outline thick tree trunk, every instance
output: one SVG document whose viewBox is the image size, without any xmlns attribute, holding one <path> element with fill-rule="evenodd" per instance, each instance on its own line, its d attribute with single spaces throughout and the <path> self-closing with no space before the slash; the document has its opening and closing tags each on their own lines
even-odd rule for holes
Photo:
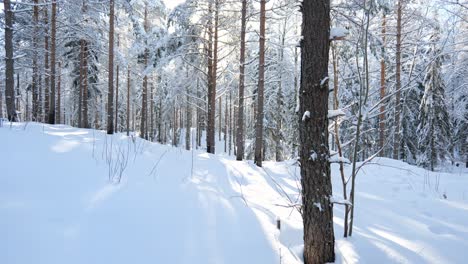
<svg viewBox="0 0 468 264">
<path fill-rule="evenodd" d="M 114 31 L 115 33 L 114 24 L 114 0 L 110 0 L 109 28 L 109 49 L 108 72 L 108 84 L 107 117 L 107 134 L 114 134 L 114 111 L 113 101 L 114 91 Z"/>
<path fill-rule="evenodd" d="M 265 8 L 266 4 L 266 0 L 260 0 L 260 28 L 259 51 L 259 75 L 258 79 L 257 102 L 256 124 L 255 129 L 256 134 L 255 141 L 255 161 L 254 161 L 257 166 L 262 167 L 263 155 L 263 130 L 264 108 L 264 87 L 265 47 L 265 32 L 266 14 Z"/>
<path fill-rule="evenodd" d="M 17 122 L 17 116 L 15 104 L 14 78 L 14 72 L 13 37 L 13 12 L 11 8 L 10 0 L 4 0 L 5 26 L 5 94 L 7 113 L 7 117 L 9 121 Z"/>
<path fill-rule="evenodd" d="M 115 98 L 115 107 L 114 105 L 115 119 L 114 121 L 115 125 L 114 130 L 115 132 L 119 132 L 118 125 L 118 112 L 119 108 L 118 106 L 119 88 L 119 65 L 117 62 L 116 69 L 116 79 Z M 121 46 L 120 45 L 119 35 L 118 37 L 117 35 L 117 47 Z"/>
<path fill-rule="evenodd" d="M 246 18 L 247 0 L 242 0 L 241 23 L 241 32 L 240 63 L 239 86 L 239 93 L 237 118 L 236 135 L 236 159 L 240 161 L 244 156 L 244 107 L 244 93 L 245 71 L 245 48 L 246 22 Z"/>
<path fill-rule="evenodd" d="M 333 215 L 333 205 L 330 199 L 332 191 L 330 172 L 328 141 L 328 97 L 329 93 L 328 82 L 322 82 L 328 75 L 329 39 L 330 19 L 330 0 L 311 0 L 302 2 L 303 22 L 302 27 L 301 82 L 299 97 L 300 101 L 300 113 L 303 117 L 299 122 L 301 176 L 303 207 L 304 233 L 304 260 L 306 264 L 331 262 L 335 261 L 334 246 Z"/>
<path fill-rule="evenodd" d="M 49 124 L 55 124 L 56 104 L 56 88 L 55 86 L 56 72 L 56 18 L 57 4 L 56 0 L 53 0 L 52 3 L 51 26 L 51 59 L 50 94 L 50 102 L 48 116 L 48 120 Z"/>
<path fill-rule="evenodd" d="M 395 127 L 393 147 L 393 159 L 399 159 L 400 135 L 400 120 L 401 106 L 400 102 L 401 94 L 401 38 L 401 31 L 402 9 L 402 0 L 398 0 L 397 7 L 397 22 L 396 45 L 396 75 L 395 73 L 396 80 L 396 84 L 395 119 Z"/>
<path fill-rule="evenodd" d="M 218 141 L 221 141 L 222 129 L 222 117 L 223 113 L 222 108 L 222 97 L 219 97 L 219 107 L 218 111 L 219 109 L 218 122 Z"/>
</svg>

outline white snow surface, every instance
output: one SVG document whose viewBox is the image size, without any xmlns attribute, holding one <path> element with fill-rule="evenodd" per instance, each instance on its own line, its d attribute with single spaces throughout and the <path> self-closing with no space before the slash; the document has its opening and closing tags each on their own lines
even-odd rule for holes
<svg viewBox="0 0 468 264">
<path fill-rule="evenodd" d="M 59 125 L 22 124 L 0 127 L 0 158 L 2 165 L 0 172 L 0 264 L 111 263 L 278 263 L 302 263 L 302 218 L 293 206 L 301 202 L 298 190 L 300 173 L 295 162 L 264 162 L 264 169 L 258 168 L 250 161 L 237 162 L 232 156 L 206 154 L 201 150 L 189 151 L 130 138 L 122 134 L 106 136 L 105 132 Z M 344 239 L 342 235 L 343 206 L 335 203 L 334 211 L 337 263 L 465 263 L 468 255 L 468 169 L 452 168 L 452 173 L 433 173 L 392 159 L 375 159 L 372 163 L 364 166 L 358 173 L 355 206 L 355 225 L 353 237 Z M 120 184 L 109 182 L 109 166 L 115 168 L 118 155 L 129 159 L 123 174 Z M 341 199 L 341 182 L 337 164 L 332 164 L 333 198 Z M 276 219 L 281 219 L 281 231 L 276 229 Z M 346 176 L 350 174 L 350 166 L 345 165 Z"/>
</svg>

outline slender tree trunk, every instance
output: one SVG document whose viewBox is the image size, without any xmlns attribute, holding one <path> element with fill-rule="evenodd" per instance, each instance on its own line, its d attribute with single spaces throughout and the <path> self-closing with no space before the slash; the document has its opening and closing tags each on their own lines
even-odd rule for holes
<svg viewBox="0 0 468 264">
<path fill-rule="evenodd" d="M 130 90 L 131 86 L 130 73 L 130 68 L 128 68 L 127 73 L 127 100 L 126 117 L 126 126 L 127 136 L 129 136 L 130 126 Z"/>
<path fill-rule="evenodd" d="M 5 26 L 5 93 L 7 113 L 8 120 L 13 122 L 17 122 L 17 116 L 15 103 L 14 74 L 14 65 L 13 42 L 13 12 L 11 8 L 10 0 L 4 0 Z"/>
<path fill-rule="evenodd" d="M 88 84 L 88 42 L 84 41 L 83 68 L 83 107 L 83 114 L 82 119 L 83 117 L 83 123 L 82 127 L 86 128 L 90 128 L 89 123 L 88 113 L 89 105 Z"/>
<path fill-rule="evenodd" d="M 115 124 L 114 131 L 117 132 L 119 131 L 118 126 L 118 122 L 119 114 L 118 116 L 119 108 L 118 104 L 119 92 L 119 63 L 117 63 L 116 68 L 116 79 L 115 98 L 115 110 L 114 108 L 115 116 L 115 121 L 114 119 Z M 120 40 L 118 35 L 117 37 L 117 48 L 119 48 L 120 44 Z"/>
<path fill-rule="evenodd" d="M 61 124 L 62 123 L 61 114 L 61 63 L 59 60 L 58 64 L 58 68 L 57 83 L 57 111 L 56 115 L 57 119 L 57 124 Z"/>
<path fill-rule="evenodd" d="M 83 110 L 83 100 L 84 72 L 84 44 L 85 40 L 81 39 L 80 42 L 80 64 L 79 91 L 78 110 L 78 127 L 82 128 L 83 126 L 82 118 Z"/>
<path fill-rule="evenodd" d="M 49 112 L 50 98 L 50 74 L 49 55 L 50 51 L 49 48 L 49 30 L 48 21 L 49 23 L 48 16 L 48 7 L 47 5 L 44 9 L 44 23 L 45 29 L 44 46 L 45 50 L 44 63 L 45 86 L 44 95 L 44 110 L 42 119 L 44 123 L 45 122 L 47 121 L 47 117 Z"/>
<path fill-rule="evenodd" d="M 186 92 L 187 93 L 186 98 L 187 102 L 186 103 L 186 123 L 185 125 L 186 129 L 185 140 L 186 150 L 190 150 L 191 132 L 191 115 L 190 102 L 189 89 L 187 89 Z"/>
<path fill-rule="evenodd" d="M 395 73 L 396 81 L 396 94 L 395 118 L 395 127 L 393 147 L 393 159 L 399 159 L 400 133 L 400 120 L 401 106 L 400 102 L 401 94 L 401 38 L 401 31 L 402 9 L 402 0 L 398 0 L 397 5 L 397 22 L 396 45 L 396 75 Z"/>
<path fill-rule="evenodd" d="M 56 71 L 56 18 L 57 3 L 56 0 L 53 0 L 52 3 L 51 26 L 51 59 L 50 94 L 50 102 L 48 116 L 48 124 L 55 124 L 56 100 L 56 89 L 55 85 Z"/>
<path fill-rule="evenodd" d="M 264 108 L 264 92 L 265 52 L 265 32 L 266 14 L 265 8 L 266 4 L 266 0 L 260 0 L 260 28 L 259 51 L 259 71 L 257 97 L 257 108 L 256 123 L 255 152 L 255 164 L 260 167 L 262 167 L 263 155 L 262 151 L 263 149 L 263 130 Z"/>
<path fill-rule="evenodd" d="M 247 0 L 242 0 L 241 23 L 241 36 L 240 59 L 240 63 L 239 86 L 239 93 L 237 118 L 236 135 L 236 159 L 240 161 L 244 156 L 244 107 L 244 93 L 245 71 L 245 48 L 246 22 L 246 18 Z"/>
<path fill-rule="evenodd" d="M 107 123 L 107 134 L 114 134 L 114 111 L 113 99 L 114 93 L 114 31 L 115 33 L 114 24 L 114 0 L 110 0 L 109 28 L 109 46 L 108 75 L 108 88 Z"/>
<path fill-rule="evenodd" d="M 227 98 L 225 101 L 225 114 L 224 131 L 224 136 L 223 134 L 224 142 L 224 152 L 227 153 L 227 144 L 228 136 L 227 138 L 228 132 L 228 107 Z"/>
<path fill-rule="evenodd" d="M 333 65 L 334 77 L 334 88 L 333 92 L 334 96 L 334 109 L 337 110 L 339 109 L 339 100 L 338 96 L 339 88 L 339 82 L 338 75 L 339 77 L 338 62 L 338 57 L 336 53 L 336 44 L 332 48 Z M 339 128 L 340 124 L 336 118 L 334 122 L 335 141 L 337 148 L 339 157 L 342 158 L 343 154 L 340 137 Z M 346 201 L 348 199 L 347 194 L 347 179 L 344 172 L 344 166 L 343 162 L 339 162 L 339 169 L 342 183 L 342 187 L 343 197 Z M 344 238 L 348 236 L 348 228 L 349 210 L 349 206 L 345 203 L 345 210 L 343 234 Z"/>
<path fill-rule="evenodd" d="M 38 78 L 38 49 L 39 49 L 38 45 L 39 23 L 39 13 L 38 0 L 34 0 L 33 15 L 33 21 L 34 25 L 33 34 L 33 57 L 32 62 L 33 66 L 32 87 L 32 120 L 37 122 L 38 120 L 39 103 Z"/>
<path fill-rule="evenodd" d="M 216 103 L 216 95 L 217 61 L 218 37 L 218 0 L 216 0 L 215 4 L 214 19 L 214 38 L 213 35 L 213 31 L 212 18 L 209 19 L 208 30 L 209 40 L 207 52 L 208 56 L 208 115 L 207 144 L 207 152 L 214 154 L 215 152 L 215 125 Z M 212 11 L 211 1 L 209 5 L 209 11 L 211 15 Z"/>
<path fill-rule="evenodd" d="M 384 99 L 386 92 L 386 83 L 385 56 L 386 34 L 386 16 L 384 12 L 382 22 L 382 46 L 383 44 L 382 51 L 382 56 L 380 64 L 381 68 L 380 85 L 380 100 Z M 379 124 L 379 147 L 382 151 L 381 156 L 385 156 L 385 152 L 383 150 L 385 139 L 385 105 L 382 101 L 380 105 Z"/>
<path fill-rule="evenodd" d="M 232 101 L 232 90 L 230 90 L 229 93 L 229 138 L 229 151 L 228 153 L 230 157 L 232 150 L 232 146 L 233 140 L 232 142 L 233 130 L 233 121 L 232 110 L 233 106 Z"/>
<path fill-rule="evenodd" d="M 301 86 L 299 96 L 300 102 L 299 113 L 305 117 L 299 121 L 301 178 L 304 228 L 304 260 L 305 264 L 331 262 L 335 261 L 334 246 L 333 215 L 333 205 L 330 199 L 332 195 L 332 189 L 330 171 L 328 141 L 328 98 L 329 94 L 328 83 L 321 81 L 328 76 L 328 72 L 330 13 L 330 0 L 311 0 L 302 2 L 302 11 L 303 15 L 302 32 L 303 39 L 301 45 Z"/>
<path fill-rule="evenodd" d="M 218 141 L 221 141 L 222 127 L 222 117 L 223 113 L 222 108 L 222 97 L 219 97 L 219 107 L 218 124 Z"/>
<path fill-rule="evenodd" d="M 147 122 L 147 97 L 148 77 L 145 72 L 145 74 L 143 80 L 142 99 L 141 118 L 140 133 L 140 137 L 147 139 L 147 126 L 146 128 Z M 144 26 L 145 32 L 148 32 L 149 28 L 148 27 L 148 7 L 146 2 L 145 6 L 144 17 Z M 148 65 L 148 61 L 149 51 L 147 47 L 146 46 L 144 53 L 144 64 L 145 70 L 146 72 L 146 68 Z"/>
</svg>

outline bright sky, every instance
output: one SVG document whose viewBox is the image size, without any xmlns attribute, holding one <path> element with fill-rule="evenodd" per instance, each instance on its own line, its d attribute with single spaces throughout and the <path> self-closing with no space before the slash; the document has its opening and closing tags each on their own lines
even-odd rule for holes
<svg viewBox="0 0 468 264">
<path fill-rule="evenodd" d="M 185 2 L 185 0 L 163 0 L 166 6 L 171 9 L 178 5 L 179 4 Z"/>
</svg>

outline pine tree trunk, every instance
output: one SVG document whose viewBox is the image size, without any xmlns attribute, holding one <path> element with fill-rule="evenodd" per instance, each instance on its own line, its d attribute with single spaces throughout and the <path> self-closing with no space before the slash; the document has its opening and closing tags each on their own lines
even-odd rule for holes
<svg viewBox="0 0 468 264">
<path fill-rule="evenodd" d="M 382 46 L 383 44 L 382 51 L 381 65 L 380 88 L 380 100 L 384 99 L 386 91 L 386 83 L 385 56 L 386 34 L 386 16 L 384 12 L 382 23 Z M 385 156 L 383 151 L 385 139 L 385 104 L 381 101 L 380 105 L 379 124 L 379 147 L 381 152 L 380 156 Z"/>
<path fill-rule="evenodd" d="M 127 100 L 126 117 L 126 126 L 127 136 L 129 136 L 130 126 L 130 90 L 131 86 L 130 75 L 130 66 L 127 71 Z"/>
<path fill-rule="evenodd" d="M 255 143 L 255 163 L 258 167 L 262 167 L 263 155 L 263 130 L 264 108 L 264 92 L 265 52 L 265 32 L 266 14 L 265 8 L 266 4 L 266 0 L 260 0 L 260 28 L 259 51 L 259 75 L 258 79 L 257 102 L 257 108 L 255 132 L 256 132 Z"/>
<path fill-rule="evenodd" d="M 219 97 L 219 107 L 218 124 L 218 141 L 221 141 L 222 127 L 222 117 L 223 113 L 222 108 L 222 97 Z"/>
<path fill-rule="evenodd" d="M 147 94 L 148 78 L 146 74 L 145 73 L 143 80 L 142 99 L 141 118 L 140 133 L 140 137 L 147 139 L 147 127 L 146 129 L 147 121 Z M 146 2 L 145 6 L 144 17 L 144 26 L 145 32 L 148 32 L 149 28 L 148 27 L 148 7 Z M 145 71 L 148 64 L 148 60 L 149 52 L 148 48 L 145 48 L 144 55 L 144 63 Z"/>
<path fill-rule="evenodd" d="M 207 152 L 214 154 L 215 152 L 215 125 L 216 103 L 216 94 L 217 60 L 218 38 L 218 0 L 215 1 L 214 22 L 214 28 L 212 19 L 211 17 L 208 26 L 208 30 L 209 40 L 207 52 L 208 58 L 208 117 L 207 140 L 206 138 L 207 146 Z M 211 1 L 209 5 L 209 11 L 211 15 L 212 11 Z"/>
<path fill-rule="evenodd" d="M 17 120 L 17 116 L 15 102 L 14 79 L 14 65 L 13 42 L 13 12 L 11 8 L 10 0 L 4 0 L 5 26 L 5 76 L 5 94 L 7 113 L 7 117 L 9 121 L 16 122 Z"/>
<path fill-rule="evenodd" d="M 45 80 L 44 101 L 44 110 L 42 118 L 42 122 L 46 122 L 48 117 L 50 101 L 50 77 L 49 52 L 50 54 L 49 45 L 49 38 L 48 13 L 48 9 L 47 5 L 44 9 L 44 25 L 45 29 L 44 46 L 45 51 L 44 58 L 44 70 Z"/>
<path fill-rule="evenodd" d="M 82 117 L 83 93 L 84 65 L 84 41 L 82 38 L 80 41 L 80 68 L 79 85 L 79 89 L 78 108 L 78 127 L 82 128 Z"/>
<path fill-rule="evenodd" d="M 116 69 L 116 79 L 115 98 L 115 107 L 114 105 L 115 119 L 114 121 L 115 125 L 114 130 L 115 132 L 119 132 L 118 125 L 118 117 L 119 119 L 118 112 L 119 108 L 118 106 L 119 88 L 119 65 L 117 62 Z M 117 35 L 117 47 L 121 46 L 120 45 L 119 35 L 118 37 Z"/>
<path fill-rule="evenodd" d="M 61 114 L 62 114 L 61 111 L 61 63 L 59 60 L 58 64 L 58 68 L 57 83 L 57 109 L 56 118 L 57 118 L 56 122 L 57 124 L 61 124 L 62 123 Z"/>
<path fill-rule="evenodd" d="M 53 0 L 52 3 L 51 26 L 51 59 L 50 94 L 50 102 L 48 116 L 48 124 L 55 124 L 56 100 L 56 88 L 55 86 L 56 72 L 56 18 L 57 4 L 56 0 Z"/>
<path fill-rule="evenodd" d="M 187 93 L 186 98 L 187 102 L 186 103 L 186 121 L 185 128 L 186 126 L 185 143 L 186 147 L 185 145 L 186 150 L 190 150 L 191 132 L 191 117 L 190 100 L 189 91 L 187 88 L 186 93 Z"/>
<path fill-rule="evenodd" d="M 114 24 L 114 0 L 110 0 L 109 29 L 109 49 L 108 72 L 108 84 L 107 117 L 107 134 L 114 134 L 114 111 L 113 101 L 114 91 L 114 31 L 115 33 Z"/>
<path fill-rule="evenodd" d="M 38 88 L 39 84 L 38 75 L 38 52 L 39 46 L 38 48 L 39 20 L 39 13 L 38 0 L 34 0 L 33 15 L 33 21 L 34 25 L 33 34 L 33 57 L 32 62 L 33 66 L 32 87 L 32 120 L 36 122 L 38 121 L 39 103 L 39 93 Z"/>
<path fill-rule="evenodd" d="M 300 102 L 300 115 L 304 114 L 304 119 L 299 121 L 300 151 L 300 160 L 303 208 L 304 232 L 304 260 L 305 264 L 331 262 L 335 261 L 334 246 L 333 215 L 333 205 L 330 200 L 332 191 L 330 171 L 328 141 L 328 97 L 329 93 L 328 82 L 321 81 L 328 76 L 329 39 L 330 19 L 330 0 L 310 0 L 302 2 L 302 11 L 303 15 L 302 32 L 303 39 L 301 45 L 301 84 L 299 96 Z"/>
<path fill-rule="evenodd" d="M 82 127 L 86 128 L 90 128 L 89 124 L 88 111 L 89 105 L 88 84 L 88 42 L 84 41 L 83 67 L 83 107 L 83 114 L 82 119 L 83 117 L 83 123 Z"/>
<path fill-rule="evenodd" d="M 402 0 L 398 0 L 397 7 L 397 22 L 396 45 L 396 75 L 395 73 L 396 81 L 396 99 L 395 104 L 396 102 L 395 111 L 395 127 L 393 147 L 393 159 L 399 159 L 400 135 L 400 121 L 401 105 L 400 103 L 401 93 L 401 36 L 402 4 Z"/>
<path fill-rule="evenodd" d="M 246 22 L 246 18 L 247 0 L 242 0 L 241 36 L 240 59 L 239 89 L 237 120 L 236 133 L 236 159 L 239 161 L 243 159 L 244 155 L 244 102 L 244 93 L 245 71 L 245 48 Z"/>
</svg>

